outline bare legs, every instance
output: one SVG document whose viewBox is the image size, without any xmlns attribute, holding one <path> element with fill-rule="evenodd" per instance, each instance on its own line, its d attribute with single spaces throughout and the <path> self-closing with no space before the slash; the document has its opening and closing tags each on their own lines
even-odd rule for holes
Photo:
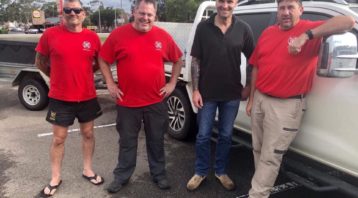
<svg viewBox="0 0 358 198">
<path fill-rule="evenodd" d="M 50 151 L 51 164 L 51 168 L 52 172 L 50 185 L 56 185 L 60 182 L 61 178 L 61 167 L 65 149 L 64 145 L 66 140 L 68 127 L 58 126 L 60 125 L 53 125 L 53 139 Z M 83 163 L 83 175 L 88 176 L 94 176 L 95 174 L 92 169 L 92 158 L 94 151 L 95 144 L 95 140 L 93 131 L 94 121 L 89 121 L 91 122 L 81 123 L 80 126 L 82 137 L 82 141 Z M 102 178 L 98 177 L 95 179 L 99 182 Z"/>
</svg>

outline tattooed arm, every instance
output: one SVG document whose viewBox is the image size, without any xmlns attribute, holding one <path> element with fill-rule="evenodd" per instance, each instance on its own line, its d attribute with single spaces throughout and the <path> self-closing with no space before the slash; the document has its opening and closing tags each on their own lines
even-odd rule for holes
<svg viewBox="0 0 358 198">
<path fill-rule="evenodd" d="M 48 56 L 44 56 L 37 52 L 36 55 L 35 64 L 39 70 L 40 70 L 45 74 L 48 76 L 50 76 L 50 63 L 49 58 Z"/>
<path fill-rule="evenodd" d="M 200 68 L 200 60 L 195 57 L 192 57 L 191 70 L 192 79 L 193 93 L 193 100 L 194 104 L 197 108 L 201 108 L 203 105 L 203 101 L 201 95 L 199 91 L 199 86 Z"/>
<path fill-rule="evenodd" d="M 199 79 L 200 73 L 199 75 L 200 69 L 200 60 L 195 57 L 192 57 L 191 70 L 192 81 L 193 91 L 198 90 L 199 83 Z"/>
</svg>

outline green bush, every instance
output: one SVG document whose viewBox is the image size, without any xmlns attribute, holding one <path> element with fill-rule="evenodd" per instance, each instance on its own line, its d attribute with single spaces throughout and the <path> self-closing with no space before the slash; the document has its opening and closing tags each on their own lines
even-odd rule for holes
<svg viewBox="0 0 358 198">
<path fill-rule="evenodd" d="M 8 30 L 4 29 L 0 29 L 0 34 L 7 34 L 8 32 Z"/>
</svg>

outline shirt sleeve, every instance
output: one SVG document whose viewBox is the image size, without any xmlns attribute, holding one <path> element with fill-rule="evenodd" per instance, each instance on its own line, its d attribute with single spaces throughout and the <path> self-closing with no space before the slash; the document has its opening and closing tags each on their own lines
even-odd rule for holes
<svg viewBox="0 0 358 198">
<path fill-rule="evenodd" d="M 201 53 L 202 49 L 200 41 L 200 37 L 201 27 L 203 23 L 204 22 L 202 22 L 198 24 L 195 34 L 192 47 L 191 50 L 191 51 L 190 55 L 199 59 L 200 61 L 201 57 Z"/>
<path fill-rule="evenodd" d="M 37 45 L 35 49 L 36 51 L 37 52 L 44 56 L 49 56 L 50 48 L 49 50 L 48 36 L 49 32 L 45 31 L 42 36 L 41 36 Z"/>
<path fill-rule="evenodd" d="M 246 32 L 244 36 L 244 41 L 243 52 L 248 60 L 251 56 L 253 52 L 255 47 L 253 33 L 250 27 L 248 26 L 246 26 Z"/>
<path fill-rule="evenodd" d="M 182 52 L 176 43 L 170 35 L 168 33 L 168 58 L 166 59 L 169 59 L 164 61 L 167 61 L 174 62 L 174 63 L 178 61 L 182 56 L 183 55 Z"/>
<path fill-rule="evenodd" d="M 97 33 L 94 33 L 94 37 L 95 47 L 96 45 L 95 50 L 96 55 L 97 57 L 101 48 L 101 42 L 99 37 Z"/>
<path fill-rule="evenodd" d="M 249 62 L 249 64 L 253 66 L 253 67 L 257 66 L 258 52 L 260 47 L 259 43 L 260 43 L 259 41 L 255 48 L 253 52 L 250 57 Z"/>
<path fill-rule="evenodd" d="M 266 28 L 262 33 L 258 39 L 256 46 L 254 49 L 253 53 L 252 53 L 250 58 L 249 60 L 249 64 L 253 66 L 253 67 L 257 67 L 259 65 L 257 64 L 259 57 L 259 53 L 261 46 L 262 41 L 261 41 L 262 39 L 267 33 L 271 27 L 271 26 L 267 28 Z"/>
<path fill-rule="evenodd" d="M 114 33 L 116 32 L 112 32 L 107 38 L 101 48 L 99 53 L 99 57 L 101 58 L 108 63 L 111 64 L 115 61 L 115 38 Z"/>
</svg>

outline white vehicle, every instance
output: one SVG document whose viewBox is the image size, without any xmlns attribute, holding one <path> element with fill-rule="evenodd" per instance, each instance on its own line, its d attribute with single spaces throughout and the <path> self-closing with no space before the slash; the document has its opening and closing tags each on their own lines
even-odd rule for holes
<svg viewBox="0 0 358 198">
<path fill-rule="evenodd" d="M 39 29 L 33 28 L 31 28 L 26 31 L 24 32 L 27 34 L 38 34 L 39 33 Z"/>
<path fill-rule="evenodd" d="M 337 15 L 348 15 L 354 17 L 356 23 L 352 32 L 339 35 L 334 35 L 326 38 L 321 50 L 320 62 L 317 66 L 317 75 L 315 76 L 313 89 L 307 97 L 308 107 L 303 120 L 302 129 L 291 146 L 282 166 L 283 173 L 303 185 L 314 190 L 320 191 L 339 190 L 354 196 L 358 196 L 358 123 L 357 119 L 358 107 L 358 68 L 357 64 L 358 4 L 349 4 L 342 0 L 336 2 L 322 1 L 303 2 L 304 6 L 303 18 L 314 20 L 324 20 Z M 191 85 L 191 76 L 190 72 L 191 60 L 190 52 L 197 24 L 215 11 L 215 1 L 208 1 L 202 3 L 198 9 L 195 20 L 193 24 L 173 23 L 156 23 L 171 34 L 184 52 L 185 62 L 176 88 L 167 101 L 170 124 L 168 132 L 172 137 L 182 140 L 191 135 L 196 133 L 195 126 L 195 109 L 191 101 L 192 90 Z M 24 69 L 17 73 L 12 85 L 20 85 L 18 93 L 20 100 L 25 107 L 31 110 L 40 110 L 47 106 L 48 78 L 32 65 L 32 67 Z M 267 3 L 270 0 L 262 0 L 266 3 L 256 0 L 241 1 L 234 12 L 241 19 L 245 21 L 251 26 L 256 41 L 266 27 L 275 23 L 277 6 L 277 2 Z M 250 147 L 251 139 L 250 119 L 245 112 L 246 102 L 241 102 L 239 113 L 235 123 L 233 139 L 235 144 L 244 145 Z M 9 66 L 15 68 L 22 68 L 27 64 L 11 63 L 6 62 L 0 51 L 0 75 L 8 70 Z M 242 55 L 242 82 L 244 86 L 246 71 L 246 58 Z M 166 76 L 170 77 L 171 65 L 165 65 Z M 38 35 L 32 35 L 34 40 L 38 39 Z M 0 44 L 5 40 L 0 35 Z M 15 59 L 21 58 L 15 56 L 7 55 Z M 29 40 L 30 36 L 24 39 Z"/>
</svg>

